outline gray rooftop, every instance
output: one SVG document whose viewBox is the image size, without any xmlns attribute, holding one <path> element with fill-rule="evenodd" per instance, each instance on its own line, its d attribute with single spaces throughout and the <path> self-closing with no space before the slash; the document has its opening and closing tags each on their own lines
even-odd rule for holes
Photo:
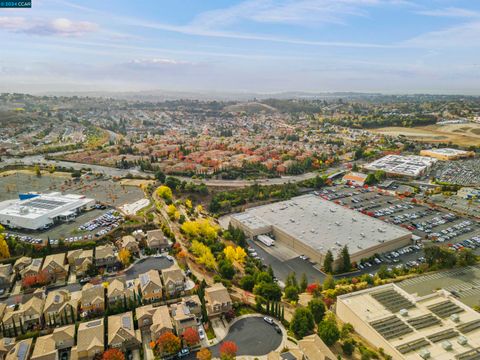
<svg viewBox="0 0 480 360">
<path fill-rule="evenodd" d="M 243 224 L 248 227 L 251 223 L 250 218 L 255 217 L 261 223 L 270 224 L 278 229 L 303 242 L 319 252 L 324 254 L 329 248 L 333 253 L 341 249 L 344 245 L 348 245 L 351 255 L 381 243 L 391 241 L 410 234 L 408 230 L 384 222 L 326 200 L 311 194 L 296 197 L 289 200 L 249 209 L 241 217 L 235 216 L 237 220 L 242 221 L 242 218 L 249 220 Z"/>
</svg>

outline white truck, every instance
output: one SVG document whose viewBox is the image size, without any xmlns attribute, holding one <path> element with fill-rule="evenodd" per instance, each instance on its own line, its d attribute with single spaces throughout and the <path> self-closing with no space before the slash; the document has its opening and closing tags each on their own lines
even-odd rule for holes
<svg viewBox="0 0 480 360">
<path fill-rule="evenodd" d="M 258 240 L 267 246 L 273 246 L 275 242 L 276 241 L 266 235 L 260 235 L 256 238 L 258 238 Z"/>
</svg>

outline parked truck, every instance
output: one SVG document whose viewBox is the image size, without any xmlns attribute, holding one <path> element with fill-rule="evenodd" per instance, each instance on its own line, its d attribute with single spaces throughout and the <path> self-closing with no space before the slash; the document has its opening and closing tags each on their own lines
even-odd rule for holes
<svg viewBox="0 0 480 360">
<path fill-rule="evenodd" d="M 275 242 L 276 241 L 266 235 L 260 235 L 256 238 L 258 238 L 258 240 L 267 246 L 273 246 Z"/>
</svg>

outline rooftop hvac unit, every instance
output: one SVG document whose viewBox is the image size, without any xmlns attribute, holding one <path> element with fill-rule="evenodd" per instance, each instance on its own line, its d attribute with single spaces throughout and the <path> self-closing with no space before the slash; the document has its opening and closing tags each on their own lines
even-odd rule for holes
<svg viewBox="0 0 480 360">
<path fill-rule="evenodd" d="M 460 345 L 465 346 L 463 345 L 467 345 L 468 341 L 468 339 L 464 336 L 462 335 L 458 337 L 457 341 Z"/>
<path fill-rule="evenodd" d="M 424 349 L 419 352 L 419 356 L 424 359 L 429 359 L 431 355 L 429 350 L 428 349 Z"/>
<path fill-rule="evenodd" d="M 399 312 L 401 316 L 405 317 L 408 316 L 408 310 L 406 309 L 401 309 Z"/>
<path fill-rule="evenodd" d="M 446 340 L 442 342 L 442 346 L 444 350 L 450 350 L 452 349 L 452 345 L 450 341 Z"/>
<path fill-rule="evenodd" d="M 460 318 L 458 314 L 453 314 L 450 316 L 450 320 L 452 320 L 454 322 L 459 322 L 460 320 Z"/>
<path fill-rule="evenodd" d="M 357 222 L 357 219 L 353 218 L 352 219 L 353 222 Z"/>
<path fill-rule="evenodd" d="M 363 232 L 361 233 L 360 234 L 361 237 L 365 237 L 365 235 Z"/>
</svg>

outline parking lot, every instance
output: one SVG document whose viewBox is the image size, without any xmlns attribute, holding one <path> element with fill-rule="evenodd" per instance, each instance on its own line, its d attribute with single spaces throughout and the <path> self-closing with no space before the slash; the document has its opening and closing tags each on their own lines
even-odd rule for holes
<svg viewBox="0 0 480 360">
<path fill-rule="evenodd" d="M 469 160 L 464 160 L 440 162 L 437 163 L 434 168 L 431 175 L 442 182 L 467 186 L 476 186 L 480 185 L 480 161 L 477 159 L 467 159 Z"/>
</svg>

